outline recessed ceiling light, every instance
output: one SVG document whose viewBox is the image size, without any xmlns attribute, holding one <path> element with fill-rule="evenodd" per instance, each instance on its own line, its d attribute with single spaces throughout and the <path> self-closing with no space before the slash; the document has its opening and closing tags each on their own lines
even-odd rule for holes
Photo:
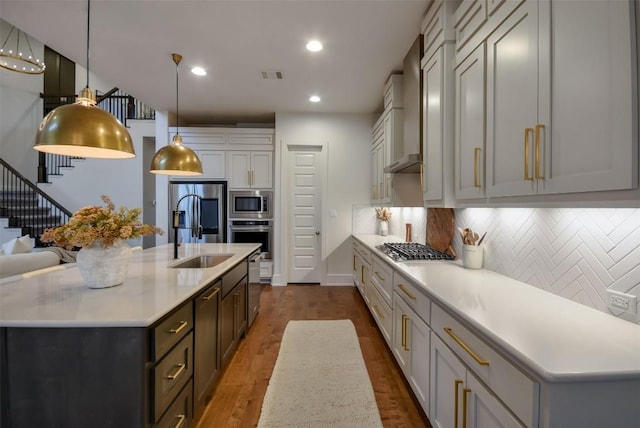
<svg viewBox="0 0 640 428">
<path fill-rule="evenodd" d="M 206 70 L 201 67 L 196 67 L 198 66 L 194 67 L 191 70 L 192 73 L 198 76 L 204 76 L 207 74 Z"/>
<path fill-rule="evenodd" d="M 317 103 L 321 101 L 321 98 L 319 96 L 315 95 L 314 95 L 309 98 L 309 101 L 313 103 Z"/>
<path fill-rule="evenodd" d="M 306 46 L 307 49 L 312 52 L 317 52 L 322 50 L 323 49 L 323 45 L 318 41 L 316 40 L 312 40 L 307 43 Z"/>
</svg>

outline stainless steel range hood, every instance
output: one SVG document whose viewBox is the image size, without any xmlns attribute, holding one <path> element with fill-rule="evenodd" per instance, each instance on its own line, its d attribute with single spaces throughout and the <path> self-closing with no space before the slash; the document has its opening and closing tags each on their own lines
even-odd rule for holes
<svg viewBox="0 0 640 428">
<path fill-rule="evenodd" d="M 420 64 L 423 52 L 423 37 L 420 33 L 406 55 L 403 62 L 403 141 L 395 142 L 396 146 L 392 148 L 393 162 L 384 168 L 384 173 L 419 173 L 422 160 L 422 74 Z"/>
</svg>

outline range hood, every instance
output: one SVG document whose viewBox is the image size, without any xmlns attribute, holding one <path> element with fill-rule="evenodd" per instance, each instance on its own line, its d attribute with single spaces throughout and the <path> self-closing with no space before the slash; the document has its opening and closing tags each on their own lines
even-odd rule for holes
<svg viewBox="0 0 640 428">
<path fill-rule="evenodd" d="M 393 162 L 384 168 L 384 173 L 419 173 L 422 160 L 422 104 L 421 99 L 423 90 L 422 85 L 421 59 L 423 54 L 423 35 L 419 34 L 406 55 L 403 62 L 403 141 L 394 142 L 396 146 L 392 148 Z"/>
</svg>

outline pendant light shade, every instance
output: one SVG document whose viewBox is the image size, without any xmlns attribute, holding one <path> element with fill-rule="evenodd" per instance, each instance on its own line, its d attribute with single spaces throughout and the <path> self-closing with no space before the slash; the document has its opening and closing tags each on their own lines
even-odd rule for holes
<svg viewBox="0 0 640 428">
<path fill-rule="evenodd" d="M 38 151 L 55 154 L 91 158 L 105 158 L 119 159 L 136 157 L 130 134 L 118 119 L 106 111 L 96 106 L 96 97 L 89 87 L 89 60 L 90 0 L 88 0 L 87 23 L 87 85 L 81 92 L 76 103 L 58 107 L 45 116 L 38 128 L 34 149 Z"/>
<path fill-rule="evenodd" d="M 167 175 L 182 176 L 195 176 L 202 175 L 202 166 L 200 160 L 194 151 L 188 147 L 184 146 L 178 128 L 176 134 L 173 138 L 171 143 L 157 151 L 152 160 L 150 171 L 151 173 Z M 181 55 L 174 53 L 171 57 L 176 65 L 176 113 L 177 121 L 179 121 L 178 106 L 178 66 L 182 59 Z"/>
</svg>

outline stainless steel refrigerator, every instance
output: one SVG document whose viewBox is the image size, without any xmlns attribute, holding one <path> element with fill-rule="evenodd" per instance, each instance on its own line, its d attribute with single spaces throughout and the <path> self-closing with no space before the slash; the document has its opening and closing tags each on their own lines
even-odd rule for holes
<svg viewBox="0 0 640 428">
<path fill-rule="evenodd" d="M 227 185 L 226 181 L 169 181 L 169 221 L 168 230 L 170 231 L 169 242 L 174 242 L 177 235 L 177 243 L 222 243 L 226 242 L 227 221 L 226 217 Z"/>
</svg>

